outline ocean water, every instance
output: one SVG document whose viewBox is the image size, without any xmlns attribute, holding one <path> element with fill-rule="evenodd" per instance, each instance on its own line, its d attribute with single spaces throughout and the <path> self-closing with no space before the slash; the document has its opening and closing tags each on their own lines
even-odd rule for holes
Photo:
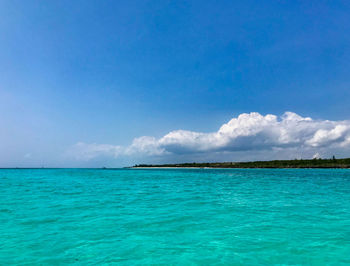
<svg viewBox="0 0 350 266">
<path fill-rule="evenodd" d="M 147 170 L 143 169 L 127 170 L 51 169 L 25 170 L 0 170 L 0 265 L 350 265 L 350 170 L 274 169 L 197 169 Z"/>
</svg>

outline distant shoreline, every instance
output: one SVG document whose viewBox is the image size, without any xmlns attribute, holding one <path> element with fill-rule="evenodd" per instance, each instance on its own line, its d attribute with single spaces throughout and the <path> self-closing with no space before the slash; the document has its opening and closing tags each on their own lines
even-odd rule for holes
<svg viewBox="0 0 350 266">
<path fill-rule="evenodd" d="M 135 165 L 129 168 L 136 169 L 171 169 L 175 168 L 194 169 L 201 169 L 206 168 L 211 169 L 220 168 L 224 169 L 235 168 L 247 168 L 252 169 L 256 168 L 269 169 L 296 169 L 300 168 L 333 169 L 346 169 L 350 168 L 350 158 L 338 159 L 333 158 L 331 159 L 311 159 L 303 160 L 305 159 L 285 160 L 259 161 L 247 162 L 226 162 L 204 163 L 191 163 L 169 164 L 159 164 L 155 165 L 149 164 L 141 164 Z"/>
</svg>

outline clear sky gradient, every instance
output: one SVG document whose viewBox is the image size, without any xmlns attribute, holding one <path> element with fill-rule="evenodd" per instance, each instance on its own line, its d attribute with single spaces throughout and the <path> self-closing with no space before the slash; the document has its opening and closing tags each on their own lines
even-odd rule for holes
<svg viewBox="0 0 350 266">
<path fill-rule="evenodd" d="M 198 132 L 216 132 L 225 123 L 243 113 L 257 112 L 263 115 L 272 114 L 280 116 L 287 110 L 317 120 L 345 121 L 350 118 L 350 1 L 104 1 L 30 1 L 2 0 L 0 4 L 0 167 L 32 166 L 121 166 L 136 162 L 150 162 L 191 160 L 190 156 L 176 155 L 164 158 L 159 154 L 137 158 L 133 155 L 115 156 L 107 153 L 91 158 L 69 157 L 71 149 L 81 142 L 127 147 L 137 137 L 150 136 L 159 139 L 170 132 L 180 129 Z M 248 154 L 227 157 L 210 155 L 219 151 L 208 149 L 203 156 L 193 155 L 197 160 L 256 159 Z M 346 156 L 348 151 L 343 149 L 341 154 Z M 349 136 L 342 132 L 342 140 Z M 306 143 L 313 143 L 310 136 Z M 324 128 L 332 130 L 328 124 Z"/>
</svg>

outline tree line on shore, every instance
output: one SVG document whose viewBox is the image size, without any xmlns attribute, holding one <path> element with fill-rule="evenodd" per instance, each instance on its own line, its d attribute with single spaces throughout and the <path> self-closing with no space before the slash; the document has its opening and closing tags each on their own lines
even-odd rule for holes
<svg viewBox="0 0 350 266">
<path fill-rule="evenodd" d="M 195 163 L 197 162 L 190 163 L 168 164 L 158 164 L 160 165 L 152 164 L 139 164 L 132 167 L 158 167 L 156 168 L 165 167 L 179 167 L 208 168 L 350 168 L 350 158 L 338 159 L 334 157 L 330 159 L 305 159 L 283 160 L 260 161 L 244 162 L 225 162 L 203 163 Z"/>
</svg>

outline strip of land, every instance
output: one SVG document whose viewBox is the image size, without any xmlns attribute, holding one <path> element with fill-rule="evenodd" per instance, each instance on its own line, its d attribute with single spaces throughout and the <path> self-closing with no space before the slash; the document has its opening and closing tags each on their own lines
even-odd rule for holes
<svg viewBox="0 0 350 266">
<path fill-rule="evenodd" d="M 158 165 L 148 164 L 141 164 L 133 166 L 132 168 L 350 168 L 350 158 L 338 159 L 332 158 L 334 159 L 309 159 L 281 160 L 263 161 L 241 162 L 226 162 L 204 163 L 191 163 L 169 164 L 162 164 Z"/>
</svg>

